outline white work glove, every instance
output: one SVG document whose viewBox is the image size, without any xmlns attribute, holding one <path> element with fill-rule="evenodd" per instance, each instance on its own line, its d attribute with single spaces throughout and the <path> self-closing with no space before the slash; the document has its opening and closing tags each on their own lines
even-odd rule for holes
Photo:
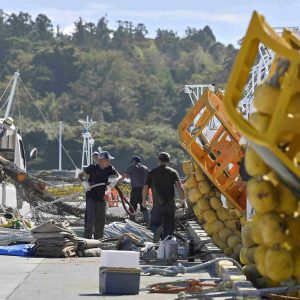
<svg viewBox="0 0 300 300">
<path fill-rule="evenodd" d="M 187 204 L 186 199 L 182 199 L 184 200 L 180 200 L 180 204 L 179 208 L 187 209 L 188 208 Z"/>
<path fill-rule="evenodd" d="M 110 183 L 109 186 L 113 188 L 118 184 L 119 179 L 117 178 L 113 179 Z"/>
<path fill-rule="evenodd" d="M 84 188 L 84 189 L 86 192 L 91 190 L 91 185 L 86 181 L 82 181 L 82 183 L 81 183 Z"/>
<path fill-rule="evenodd" d="M 182 202 L 185 209 L 189 209 L 188 208 L 187 200 L 185 199 L 183 199 Z"/>
</svg>

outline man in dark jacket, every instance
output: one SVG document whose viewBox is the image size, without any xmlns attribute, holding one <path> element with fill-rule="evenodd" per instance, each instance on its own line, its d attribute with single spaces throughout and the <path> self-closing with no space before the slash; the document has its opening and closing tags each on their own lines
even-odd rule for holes
<svg viewBox="0 0 300 300">
<path fill-rule="evenodd" d="M 88 166 L 78 177 L 82 183 L 85 189 L 86 193 L 86 207 L 85 214 L 84 233 L 84 237 L 90 239 L 93 235 L 95 239 L 99 239 L 103 237 L 104 228 L 105 222 L 105 216 L 106 204 L 104 199 L 105 193 L 108 183 L 109 177 L 112 176 L 116 177 L 110 185 L 115 186 L 120 176 L 116 169 L 110 164 L 110 160 L 115 158 L 110 156 L 109 152 L 105 151 L 98 154 L 94 153 L 93 157 L 94 163 Z M 95 187 L 90 187 L 96 184 L 102 184 Z"/>
<path fill-rule="evenodd" d="M 153 201 L 153 207 L 151 211 L 150 228 L 154 233 L 158 227 L 162 226 L 163 228 L 162 238 L 163 238 L 174 233 L 175 225 L 175 185 L 178 190 L 182 205 L 185 205 L 184 191 L 177 171 L 169 166 L 170 156 L 167 152 L 161 152 L 158 157 L 158 167 L 150 171 L 147 177 L 143 190 L 143 206 L 146 207 L 146 201 L 149 189 L 150 188 L 152 189 Z"/>
<path fill-rule="evenodd" d="M 138 204 L 139 204 L 141 212 L 143 213 L 144 221 L 148 227 L 149 225 L 149 217 L 147 208 L 142 206 L 142 192 L 145 181 L 148 174 L 149 170 L 145 165 L 141 164 L 141 158 L 138 156 L 133 156 L 131 160 L 131 164 L 127 169 L 123 175 L 120 180 L 121 181 L 125 178 L 130 178 L 131 186 L 132 186 L 130 198 L 130 202 L 135 212 L 137 209 Z M 130 216 L 130 220 L 136 221 L 134 216 Z"/>
</svg>

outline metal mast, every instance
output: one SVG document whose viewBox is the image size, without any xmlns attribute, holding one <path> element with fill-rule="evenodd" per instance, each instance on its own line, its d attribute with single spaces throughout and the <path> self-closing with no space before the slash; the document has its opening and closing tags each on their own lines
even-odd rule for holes
<svg viewBox="0 0 300 300">
<path fill-rule="evenodd" d="M 83 140 L 82 160 L 81 168 L 82 170 L 86 167 L 90 165 L 92 162 L 92 154 L 94 142 L 94 140 L 89 130 L 96 122 L 92 121 L 87 115 L 87 117 L 85 121 L 81 120 L 79 120 L 79 123 L 83 126 L 83 130 L 82 134 Z"/>
<path fill-rule="evenodd" d="M 4 118 L 5 119 L 11 115 L 11 109 L 13 102 L 16 89 L 18 81 L 20 74 L 19 72 L 15 72 L 13 76 L 13 81 L 11 91 L 9 96 L 6 110 Z"/>
<path fill-rule="evenodd" d="M 59 123 L 59 171 L 63 170 L 62 169 L 62 135 L 63 127 L 63 123 L 61 120 Z"/>
<path fill-rule="evenodd" d="M 188 94 L 190 94 L 189 95 L 192 105 L 196 104 L 195 103 L 204 92 L 204 90 L 210 86 L 210 84 L 188 84 L 184 86 L 184 92 Z"/>
</svg>

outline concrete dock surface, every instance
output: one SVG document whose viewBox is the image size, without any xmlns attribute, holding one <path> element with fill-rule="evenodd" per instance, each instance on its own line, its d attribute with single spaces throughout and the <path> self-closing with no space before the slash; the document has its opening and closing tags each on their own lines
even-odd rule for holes
<svg viewBox="0 0 300 300">
<path fill-rule="evenodd" d="M 141 275 L 140 291 L 139 295 L 126 295 L 122 296 L 106 295 L 99 294 L 99 272 L 100 258 L 70 258 L 62 259 L 28 258 L 9 256 L 0 256 L 0 299 L 19 300 L 55 299 L 58 300 L 62 299 L 67 300 L 81 299 L 82 300 L 99 298 L 128 300 L 135 299 L 175 299 L 177 294 L 150 294 L 146 288 L 149 284 L 163 282 L 173 281 L 183 279 L 192 279 L 209 278 L 209 273 L 194 273 L 179 275 L 175 277 L 165 277 L 157 275 L 151 276 Z"/>
</svg>

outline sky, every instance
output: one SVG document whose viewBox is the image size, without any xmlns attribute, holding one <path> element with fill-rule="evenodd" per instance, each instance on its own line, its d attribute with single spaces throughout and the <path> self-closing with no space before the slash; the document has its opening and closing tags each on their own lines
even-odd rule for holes
<svg viewBox="0 0 300 300">
<path fill-rule="evenodd" d="M 274 27 L 289 27 L 300 26 L 300 0 L 295 1 L 287 0 L 208 0 L 126 0 L 107 0 L 103 1 L 99 0 L 0 0 L 0 8 L 7 13 L 18 13 L 19 11 L 28 12 L 33 18 L 40 13 L 46 14 L 51 20 L 55 26 L 58 25 L 66 32 L 71 32 L 74 27 L 74 22 L 81 16 L 85 22 L 92 22 L 97 23 L 97 20 L 106 15 L 109 21 L 108 26 L 114 30 L 117 25 L 117 20 L 131 21 L 135 24 L 141 23 L 145 24 L 149 33 L 147 37 L 154 37 L 156 32 L 157 28 L 172 30 L 176 31 L 179 36 L 183 36 L 187 27 L 194 27 L 200 29 L 207 25 L 212 29 L 218 41 L 228 45 L 230 43 L 236 46 L 238 41 L 245 33 L 253 11 L 255 10 L 264 15 L 268 23 Z"/>
</svg>

